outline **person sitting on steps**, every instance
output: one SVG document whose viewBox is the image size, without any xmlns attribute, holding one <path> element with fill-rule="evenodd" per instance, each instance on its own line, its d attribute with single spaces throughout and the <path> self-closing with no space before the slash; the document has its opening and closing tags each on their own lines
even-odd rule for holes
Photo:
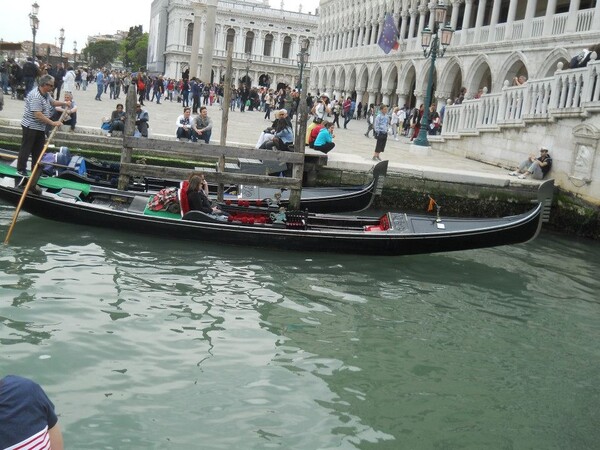
<svg viewBox="0 0 600 450">
<path fill-rule="evenodd" d="M 508 174 L 512 176 L 518 176 L 519 179 L 524 179 L 530 176 L 534 179 L 539 180 L 543 179 L 550 170 L 552 165 L 552 159 L 548 152 L 548 148 L 543 145 L 540 149 L 540 157 L 537 158 L 532 154 L 525 160 L 521 163 L 517 169 Z"/>
<path fill-rule="evenodd" d="M 124 108 L 124 104 L 117 104 L 116 110 L 111 113 L 110 124 L 107 135 L 109 137 L 111 137 L 114 131 L 124 131 L 125 115 Z"/>
<path fill-rule="evenodd" d="M 148 126 L 149 117 L 148 112 L 142 109 L 141 104 L 137 102 L 136 109 L 136 119 L 135 124 L 137 130 L 142 137 L 148 137 L 148 132 L 149 124 Z"/>
<path fill-rule="evenodd" d="M 333 141 L 334 133 L 334 124 L 326 121 L 323 123 L 323 127 L 320 131 L 314 143 L 313 148 L 326 154 L 335 147 L 335 143 Z"/>
</svg>

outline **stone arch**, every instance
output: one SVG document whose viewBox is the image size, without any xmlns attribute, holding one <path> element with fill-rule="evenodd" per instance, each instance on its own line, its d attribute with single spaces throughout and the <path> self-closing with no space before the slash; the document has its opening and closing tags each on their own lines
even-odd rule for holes
<svg viewBox="0 0 600 450">
<path fill-rule="evenodd" d="M 244 46 L 244 52 L 248 54 L 249 53 L 251 54 L 253 49 L 255 37 L 255 33 L 251 30 L 250 30 L 246 32 Z"/>
<path fill-rule="evenodd" d="M 412 91 L 414 91 L 414 82 L 416 78 L 416 70 L 414 62 L 415 61 L 409 60 L 403 66 L 399 72 L 399 83 L 398 92 L 405 94 L 412 95 Z"/>
<path fill-rule="evenodd" d="M 227 48 L 230 44 L 232 48 L 235 48 L 235 41 L 236 33 L 235 28 L 231 27 L 227 29 L 226 40 L 226 46 Z"/>
<path fill-rule="evenodd" d="M 486 55 L 479 55 L 475 60 L 471 66 L 470 73 L 466 76 L 465 87 L 467 87 L 467 92 L 474 95 L 481 89 L 487 88 L 487 93 L 491 93 L 493 89 L 493 78 L 489 60 Z"/>
<path fill-rule="evenodd" d="M 358 91 L 359 90 L 364 92 L 367 90 L 367 86 L 369 81 L 369 77 L 368 68 L 366 65 L 362 65 L 358 72 L 358 83 L 356 87 Z"/>
<path fill-rule="evenodd" d="M 320 73 L 319 69 L 312 69 L 311 72 L 311 80 L 310 85 L 312 89 L 318 89 L 320 80 Z"/>
<path fill-rule="evenodd" d="M 548 77 L 553 76 L 556 71 L 558 63 L 563 62 L 563 69 L 569 68 L 571 56 L 566 49 L 562 48 L 556 48 L 549 52 L 549 53 L 541 65 L 535 78 L 544 78 Z"/>
<path fill-rule="evenodd" d="M 349 70 L 350 70 L 350 74 L 347 78 L 347 83 L 345 87 L 345 90 L 349 92 L 355 92 L 356 90 L 356 83 L 357 77 L 356 66 L 352 65 Z"/>
<path fill-rule="evenodd" d="M 274 41 L 274 37 L 272 33 L 267 33 L 264 38 L 263 53 L 264 56 L 271 56 L 272 54 L 273 45 Z"/>
<path fill-rule="evenodd" d="M 442 71 L 440 79 L 440 83 L 438 90 L 439 95 L 443 95 L 453 99 L 458 97 L 460 90 L 464 85 L 465 81 L 460 59 L 453 57 L 450 58 Z"/>
<path fill-rule="evenodd" d="M 330 67 L 329 70 L 330 71 L 328 77 L 329 81 L 328 85 L 325 86 L 326 91 L 327 90 L 331 100 L 332 98 L 333 100 L 332 94 L 333 96 L 332 92 L 328 92 L 335 87 L 336 77 L 336 68 L 334 67 Z"/>
<path fill-rule="evenodd" d="M 423 97 L 425 97 L 428 84 L 429 80 L 429 76 L 431 65 L 431 59 L 427 59 L 421 70 L 420 76 L 416 78 L 420 81 L 416 86 L 416 90 L 423 92 Z M 432 95 L 434 95 L 436 90 L 439 90 L 439 86 L 437 68 L 434 67 L 433 78 L 433 84 Z"/>
<path fill-rule="evenodd" d="M 192 22 L 187 25 L 186 34 L 186 45 L 191 47 L 193 39 L 194 23 Z"/>
<path fill-rule="evenodd" d="M 338 90 L 342 92 L 345 91 L 346 77 L 346 70 L 344 66 L 340 66 L 339 71 L 338 78 L 335 85 Z"/>
<path fill-rule="evenodd" d="M 389 91 L 395 91 L 397 87 L 398 81 L 398 68 L 396 63 L 388 64 L 382 74 L 382 89 Z"/>
<path fill-rule="evenodd" d="M 398 101 L 397 90 L 399 82 L 398 75 L 398 67 L 396 63 L 391 63 L 386 69 L 382 82 L 382 91 L 389 94 L 389 102 L 390 106 L 397 105 Z"/>
<path fill-rule="evenodd" d="M 510 86 L 512 84 L 512 80 L 516 77 L 523 75 L 529 79 L 529 73 L 527 67 L 527 58 L 522 52 L 518 51 L 519 52 L 514 52 L 506 58 L 499 71 L 499 76 L 498 80 L 501 86 L 503 85 L 505 80 L 508 80 Z"/>
<path fill-rule="evenodd" d="M 327 89 L 327 85 L 329 80 L 327 72 L 328 69 L 326 67 L 323 71 L 322 76 L 322 80 L 318 88 L 321 93 Z"/>
<path fill-rule="evenodd" d="M 378 62 L 373 68 L 371 77 L 370 82 L 370 91 L 375 94 L 375 104 L 377 105 L 382 102 L 382 67 Z"/>
</svg>

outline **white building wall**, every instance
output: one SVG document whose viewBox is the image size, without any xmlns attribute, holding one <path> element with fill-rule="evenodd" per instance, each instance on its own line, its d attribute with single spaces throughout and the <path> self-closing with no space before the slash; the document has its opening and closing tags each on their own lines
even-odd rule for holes
<svg viewBox="0 0 600 450">
<path fill-rule="evenodd" d="M 289 84 L 295 83 L 299 74 L 296 58 L 300 44 L 305 39 L 309 40 L 309 54 L 313 52 L 318 22 L 318 16 L 311 14 L 280 10 L 271 8 L 262 1 L 243 1 L 221 0 L 218 4 L 212 67 L 214 74 L 213 82 L 218 80 L 227 57 L 226 45 L 227 31 L 232 28 L 235 32 L 233 59 L 234 82 L 245 76 L 248 56 L 252 61 L 248 75 L 252 78 L 252 85 L 256 86 L 261 75 L 270 77 L 272 87 L 281 82 Z M 152 18 L 160 11 L 165 11 L 165 20 L 161 20 L 159 33 L 165 35 L 162 57 L 156 56 L 154 61 L 148 61 L 148 70 L 163 73 L 168 77 L 180 78 L 183 71 L 189 66 L 191 46 L 187 43 L 187 27 L 194 20 L 192 2 L 188 0 L 154 0 L 152 4 Z M 270 32 L 274 37 L 271 55 L 263 56 L 264 38 Z M 247 31 L 253 31 L 255 35 L 251 55 L 245 53 L 245 39 Z M 286 35 L 293 39 L 288 58 L 282 58 L 283 42 Z M 202 65 L 202 50 L 204 39 L 204 32 L 201 28 L 198 64 Z"/>
</svg>

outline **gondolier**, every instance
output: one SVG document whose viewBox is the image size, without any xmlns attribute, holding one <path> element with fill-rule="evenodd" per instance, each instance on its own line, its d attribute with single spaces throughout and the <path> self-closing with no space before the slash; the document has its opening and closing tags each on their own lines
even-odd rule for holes
<svg viewBox="0 0 600 450">
<path fill-rule="evenodd" d="M 39 80 L 38 87 L 30 91 L 25 100 L 25 106 L 23 118 L 21 122 L 22 130 L 22 142 L 18 157 L 17 168 L 19 175 L 27 178 L 27 161 L 30 155 L 34 164 L 37 160 L 44 146 L 45 140 L 45 130 L 47 125 L 54 127 L 62 125 L 60 121 L 53 121 L 49 118 L 52 116 L 54 106 L 59 106 L 70 107 L 70 101 L 58 101 L 53 99 L 50 95 L 54 88 L 54 78 L 49 75 L 43 75 Z M 36 174 L 32 174 L 34 181 L 31 185 L 35 189 L 37 178 L 39 178 L 40 173 L 39 170 Z"/>
</svg>

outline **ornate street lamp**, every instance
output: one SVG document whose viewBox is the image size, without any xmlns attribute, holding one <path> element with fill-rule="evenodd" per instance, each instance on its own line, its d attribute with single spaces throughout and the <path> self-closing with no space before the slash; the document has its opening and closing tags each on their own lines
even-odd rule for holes
<svg viewBox="0 0 600 450">
<path fill-rule="evenodd" d="M 36 47 L 35 40 L 37 31 L 39 27 L 39 20 L 37 16 L 39 10 L 39 6 L 36 2 L 32 4 L 32 10 L 29 15 L 30 21 L 30 26 L 32 30 L 33 40 L 32 51 L 32 55 L 35 59 L 36 53 Z"/>
<path fill-rule="evenodd" d="M 64 30 L 64 28 L 61 28 L 60 31 L 59 39 L 60 45 L 60 57 L 62 61 L 63 53 L 63 47 L 65 39 Z"/>
<path fill-rule="evenodd" d="M 306 118 L 302 121 L 300 121 L 300 114 L 305 111 L 304 105 L 306 105 L 303 89 L 303 74 L 304 68 L 308 63 L 309 55 L 308 50 L 309 42 L 306 38 L 302 43 L 300 51 L 297 55 L 297 63 L 300 70 L 299 75 L 299 81 L 297 85 L 299 98 L 298 106 L 298 110 L 295 115 L 296 119 L 295 124 L 295 133 L 296 139 L 295 146 L 298 150 L 303 145 L 304 141 L 304 136 L 306 132 L 305 127 L 301 126 L 306 124 Z"/>
<path fill-rule="evenodd" d="M 435 63 L 437 56 L 442 57 L 450 44 L 454 30 L 447 24 L 441 28 L 446 20 L 447 8 L 442 2 L 438 2 L 431 11 L 434 16 L 434 29 L 433 31 L 426 27 L 422 32 L 422 47 L 425 58 L 431 57 L 431 62 L 427 87 L 423 116 L 418 137 L 414 142 L 415 145 L 424 146 L 429 146 L 429 142 L 427 138 L 429 123 L 429 111 L 431 104 L 432 97 L 433 79 L 435 67 Z"/>
<path fill-rule="evenodd" d="M 75 39 L 73 42 L 74 64 L 74 67 L 76 67 L 77 48 L 77 42 Z"/>
<path fill-rule="evenodd" d="M 252 60 L 250 57 L 250 53 L 246 53 L 247 57 L 246 70 L 246 86 L 248 90 L 250 89 L 249 74 L 249 70 L 251 66 L 252 62 Z"/>
<path fill-rule="evenodd" d="M 297 55 L 297 63 L 300 70 L 298 88 L 300 93 L 302 93 L 303 72 L 305 65 L 307 65 L 309 57 L 308 48 L 309 43 L 308 39 L 303 41 L 300 51 Z"/>
</svg>

